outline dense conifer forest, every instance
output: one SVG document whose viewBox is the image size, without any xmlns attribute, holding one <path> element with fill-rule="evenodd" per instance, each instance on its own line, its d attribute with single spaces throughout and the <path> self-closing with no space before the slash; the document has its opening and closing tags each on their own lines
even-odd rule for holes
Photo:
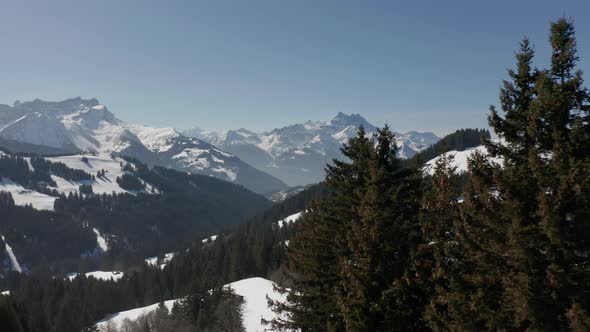
<svg viewBox="0 0 590 332">
<path fill-rule="evenodd" d="M 288 272 L 294 282 L 282 291 L 288 295 L 288 303 L 274 303 L 275 309 L 284 315 L 271 323 L 276 329 L 295 328 L 304 331 L 509 330 L 590 331 L 590 158 L 590 96 L 576 67 L 578 60 L 573 24 L 565 18 L 551 24 L 549 39 L 552 51 L 549 69 L 533 68 L 534 51 L 529 40 L 524 38 L 516 55 L 516 68 L 509 70 L 500 92 L 500 109 L 490 108 L 489 124 L 501 140 L 496 142 L 483 135 L 490 156 L 502 159 L 502 166 L 480 153 L 471 157 L 467 182 L 461 187 L 448 156 L 438 159 L 433 177 L 423 177 L 416 167 L 401 167 L 395 153 L 394 137 L 386 126 L 379 133 L 376 146 L 362 131 L 343 150 L 350 162 L 338 162 L 329 167 L 325 183 L 331 196 L 309 207 L 303 221 L 298 223 L 287 251 Z"/>
</svg>

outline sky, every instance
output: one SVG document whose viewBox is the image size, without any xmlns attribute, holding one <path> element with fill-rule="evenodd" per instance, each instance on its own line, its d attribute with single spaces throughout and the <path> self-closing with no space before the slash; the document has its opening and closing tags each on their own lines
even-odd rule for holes
<svg viewBox="0 0 590 332">
<path fill-rule="evenodd" d="M 211 130 L 243 128 L 261 131 L 308 120 L 329 120 L 339 112 L 361 114 L 376 126 L 388 123 L 394 130 L 423 130 L 443 134 L 462 127 L 485 127 L 489 104 L 498 104 L 498 90 L 508 68 L 514 65 L 513 53 L 524 35 L 528 36 L 536 47 L 538 67 L 546 66 L 549 60 L 548 31 L 550 22 L 563 16 L 573 18 L 576 26 L 581 69 L 590 75 L 590 1 L 547 1 L 419 1 L 286 0 L 140 1 L 127 0 L 75 1 L 22 1 L 2 0 L 0 6 L 0 103 L 11 104 L 16 100 L 61 100 L 72 97 L 97 98 L 125 122 L 184 129 L 196 126 Z"/>
</svg>

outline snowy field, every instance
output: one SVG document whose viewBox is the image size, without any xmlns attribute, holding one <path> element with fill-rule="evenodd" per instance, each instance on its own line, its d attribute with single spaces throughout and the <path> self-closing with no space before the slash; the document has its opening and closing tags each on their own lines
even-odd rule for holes
<svg viewBox="0 0 590 332">
<path fill-rule="evenodd" d="M 284 301 L 284 296 L 274 291 L 274 282 L 263 278 L 249 278 L 225 285 L 231 287 L 236 294 L 243 297 L 244 301 L 242 308 L 243 312 L 243 322 L 246 332 L 257 332 L 270 331 L 262 324 L 261 319 L 270 320 L 274 319 L 277 315 L 268 307 L 266 296 L 268 295 L 271 299 L 276 300 Z M 108 324 L 119 329 L 125 320 L 136 320 L 141 316 L 157 310 L 159 302 L 145 307 L 137 308 L 117 313 L 110 316 L 97 323 L 98 331 L 106 332 Z M 163 302 L 170 311 L 178 299 Z"/>
<path fill-rule="evenodd" d="M 460 174 L 468 171 L 468 160 L 476 153 L 480 153 L 487 156 L 487 149 L 483 146 L 478 146 L 478 147 L 467 149 L 463 151 L 454 151 L 456 150 L 449 151 L 443 154 L 447 156 L 453 156 L 452 166 L 456 168 L 456 173 Z M 436 163 L 440 158 L 441 156 L 434 158 L 427 162 L 424 167 L 424 172 L 431 175 L 434 174 L 434 170 Z M 495 158 L 488 159 L 493 163 L 502 164 L 502 160 Z"/>
<path fill-rule="evenodd" d="M 10 192 L 16 205 L 21 206 L 30 205 L 34 208 L 38 210 L 48 210 L 53 211 L 56 198 L 48 195 L 24 188 L 18 184 L 7 178 L 0 178 L 0 191 Z"/>
<path fill-rule="evenodd" d="M 73 169 L 81 170 L 96 176 L 97 172 L 105 170 L 105 177 L 97 177 L 95 181 L 68 181 L 62 178 L 52 175 L 52 179 L 57 183 L 57 188 L 53 188 L 64 193 L 74 192 L 78 192 L 79 186 L 83 184 L 88 185 L 92 185 L 93 192 L 97 194 L 125 193 L 135 193 L 132 191 L 126 190 L 120 187 L 116 182 L 117 177 L 121 177 L 125 173 L 122 169 L 121 162 L 124 166 L 127 162 L 120 158 L 112 158 L 107 155 L 100 155 L 96 156 L 90 155 L 74 155 L 70 156 L 53 157 L 45 159 L 54 162 L 60 162 Z M 154 190 L 148 184 L 146 192 L 153 192 Z"/>
<path fill-rule="evenodd" d="M 56 187 L 48 187 L 64 194 L 74 193 L 78 193 L 80 185 L 91 185 L 94 193 L 99 194 L 125 193 L 136 194 L 136 192 L 127 190 L 120 187 L 116 181 L 117 177 L 121 177 L 125 172 L 121 169 L 121 163 L 126 164 L 128 163 L 120 158 L 112 158 L 106 155 L 98 156 L 89 155 L 77 155 L 45 158 L 53 162 L 60 162 L 73 169 L 83 170 L 91 175 L 96 176 L 97 172 L 105 170 L 105 177 L 96 177 L 96 180 L 70 181 L 55 175 L 51 175 L 52 180 L 56 183 Z M 0 177 L 0 191 L 10 192 L 14 200 L 16 205 L 22 206 L 29 205 L 38 210 L 54 210 L 54 204 L 56 197 L 51 196 L 32 190 L 23 187 L 19 184 L 7 178 Z M 145 193 L 157 193 L 157 189 L 147 183 Z"/>
</svg>

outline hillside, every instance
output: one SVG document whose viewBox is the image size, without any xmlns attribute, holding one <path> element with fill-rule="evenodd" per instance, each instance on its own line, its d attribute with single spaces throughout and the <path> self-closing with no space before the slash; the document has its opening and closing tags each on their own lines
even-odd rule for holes
<svg viewBox="0 0 590 332">
<path fill-rule="evenodd" d="M 202 237 L 216 232 L 227 226 L 240 222 L 271 205 L 268 200 L 238 185 L 207 176 L 184 173 L 160 167 L 150 168 L 135 160 L 112 157 L 88 155 L 59 156 L 44 158 L 36 156 L 18 156 L 2 153 L 0 157 L 0 215 L 0 232 L 12 248 L 21 265 L 29 269 L 40 265 L 51 265 L 58 262 L 75 261 L 86 256 L 91 257 L 99 253 L 107 253 L 112 257 L 131 251 L 144 257 L 190 242 L 195 237 Z M 7 270 L 12 269 L 7 256 L 3 254 L 0 258 Z"/>
</svg>

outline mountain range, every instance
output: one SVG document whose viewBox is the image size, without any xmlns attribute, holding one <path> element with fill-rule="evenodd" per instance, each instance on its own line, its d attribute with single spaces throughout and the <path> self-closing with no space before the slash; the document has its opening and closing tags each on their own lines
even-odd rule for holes
<svg viewBox="0 0 590 332">
<path fill-rule="evenodd" d="M 251 166 L 235 156 L 223 151 L 204 141 L 183 135 L 171 128 L 156 128 L 140 125 L 128 124 L 120 120 L 96 99 L 83 99 L 78 97 L 58 102 L 50 102 L 37 99 L 29 102 L 17 102 L 12 106 L 0 104 L 0 143 L 6 143 L 5 147 L 19 152 L 54 153 L 69 153 L 88 152 L 97 154 L 122 155 L 136 158 L 148 164 L 167 167 L 187 172 L 212 176 L 242 185 L 255 192 L 264 193 L 281 190 L 287 187 L 283 182 L 274 177 Z"/>
<path fill-rule="evenodd" d="M 325 175 L 324 167 L 334 159 L 343 159 L 340 149 L 343 144 L 356 135 L 360 125 L 364 127 L 368 135 L 375 133 L 377 128 L 359 114 L 352 114 L 348 115 L 340 112 L 330 121 L 309 121 L 271 130 L 267 132 L 258 133 L 244 128 L 224 131 L 206 131 L 196 128 L 183 131 L 184 135 L 205 141 L 240 158 L 258 169 L 274 176 L 291 186 L 305 185 L 322 181 Z M 402 158 L 409 158 L 440 140 L 434 133 L 410 131 L 405 133 L 395 133 L 398 149 L 398 156 Z"/>
<path fill-rule="evenodd" d="M 281 191 L 290 186 L 306 185 L 322 181 L 325 175 L 324 167 L 334 159 L 344 158 L 339 148 L 351 138 L 355 136 L 360 126 L 364 126 L 368 135 L 375 133 L 377 128 L 360 115 L 339 113 L 330 121 L 311 121 L 287 126 L 260 133 L 245 129 L 221 131 L 206 131 L 195 128 L 181 132 L 171 128 L 159 128 L 126 123 L 119 119 L 96 99 L 83 99 L 79 97 L 57 102 L 50 102 L 37 99 L 29 102 L 15 102 L 13 106 L 0 105 L 0 146 L 16 152 L 29 152 L 45 154 L 67 154 L 83 152 L 105 155 L 123 155 L 135 158 L 150 165 L 167 167 L 186 172 L 212 176 L 241 185 L 257 193 L 269 193 Z M 400 158 L 409 158 L 440 140 L 434 133 L 410 131 L 405 133 L 395 133 Z"/>
</svg>

